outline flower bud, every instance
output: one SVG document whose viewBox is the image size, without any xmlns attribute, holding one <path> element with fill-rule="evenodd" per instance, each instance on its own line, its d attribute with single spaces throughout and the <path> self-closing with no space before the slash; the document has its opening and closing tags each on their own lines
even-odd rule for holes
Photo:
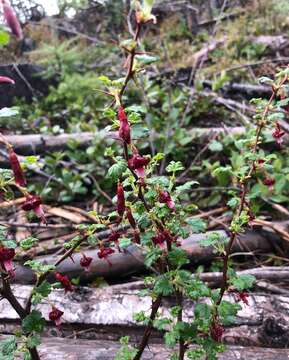
<svg viewBox="0 0 289 360">
<path fill-rule="evenodd" d="M 143 179 L 145 176 L 145 166 L 147 166 L 149 164 L 150 160 L 149 158 L 141 156 L 138 153 L 134 153 L 132 157 L 128 160 L 128 165 L 130 169 L 135 171 L 138 176 L 139 177 Z"/>
<path fill-rule="evenodd" d="M 121 105 L 118 110 L 118 119 L 120 124 L 119 125 L 119 136 L 126 144 L 130 144 L 131 143 L 130 126 L 124 109 Z"/>
<path fill-rule="evenodd" d="M 13 279 L 15 276 L 15 272 L 12 260 L 15 256 L 15 250 L 11 248 L 7 248 L 2 246 L 0 248 L 0 264 L 4 271 L 6 271 Z"/>
<path fill-rule="evenodd" d="M 267 186 L 268 187 L 270 191 L 272 191 L 275 183 L 275 179 L 271 177 L 267 176 L 269 177 L 267 177 L 263 180 L 263 184 Z"/>
<path fill-rule="evenodd" d="M 159 192 L 159 202 L 161 203 L 165 203 L 168 207 L 170 209 L 173 211 L 175 211 L 175 204 L 169 193 L 169 192 L 163 190 Z"/>
<path fill-rule="evenodd" d="M 34 211 L 34 212 L 38 218 L 40 218 L 43 223 L 46 223 L 46 220 L 42 205 L 42 200 L 39 196 L 35 195 L 28 195 L 23 205 L 22 204 L 22 209 L 25 211 Z"/>
<path fill-rule="evenodd" d="M 14 85 L 15 83 L 16 82 L 12 79 L 8 77 L 2 76 L 0 76 L 0 83 L 6 83 Z"/>
<path fill-rule="evenodd" d="M 121 219 L 122 219 L 125 211 L 125 199 L 124 190 L 121 182 L 119 180 L 117 190 L 117 211 Z"/>
<path fill-rule="evenodd" d="M 65 294 L 66 293 L 70 291 L 73 291 L 73 287 L 69 279 L 66 275 L 62 275 L 61 273 L 57 272 L 54 275 L 57 281 L 59 281 L 62 285 L 65 290 Z"/>
<path fill-rule="evenodd" d="M 275 124 L 275 128 L 272 134 L 273 137 L 276 141 L 278 145 L 281 145 L 283 141 L 282 137 L 285 135 L 285 132 L 281 130 L 281 128 L 279 123 L 278 120 Z"/>
<path fill-rule="evenodd" d="M 234 296 L 236 301 L 238 302 L 242 301 L 245 305 L 249 305 L 248 298 L 249 298 L 249 294 L 245 291 L 240 291 L 242 292 L 234 292 Z"/>
<path fill-rule="evenodd" d="M 87 257 L 84 253 L 82 257 L 80 260 L 80 266 L 84 268 L 87 273 L 90 269 L 91 264 L 93 259 L 92 257 Z"/>
<path fill-rule="evenodd" d="M 16 36 L 18 40 L 21 40 L 23 38 L 23 34 L 21 26 L 19 21 L 14 10 L 7 0 L 2 0 L 3 9 L 4 17 L 8 26 L 10 27 L 12 33 Z"/>
<path fill-rule="evenodd" d="M 112 267 L 112 264 L 109 259 L 108 260 L 109 255 L 113 254 L 115 252 L 112 248 L 108 247 L 107 248 L 103 247 L 102 246 L 97 254 L 100 259 L 102 259 L 106 260 L 110 267 L 111 265 Z"/>
<path fill-rule="evenodd" d="M 49 318 L 52 322 L 53 320 L 55 324 L 58 328 L 61 324 L 61 318 L 64 313 L 64 312 L 61 311 L 55 307 L 52 307 L 51 311 L 49 313 Z"/>
<path fill-rule="evenodd" d="M 24 174 L 17 156 L 13 149 L 14 148 L 9 148 L 9 160 L 14 176 L 15 182 L 18 186 L 22 187 L 26 186 L 26 180 Z"/>
</svg>

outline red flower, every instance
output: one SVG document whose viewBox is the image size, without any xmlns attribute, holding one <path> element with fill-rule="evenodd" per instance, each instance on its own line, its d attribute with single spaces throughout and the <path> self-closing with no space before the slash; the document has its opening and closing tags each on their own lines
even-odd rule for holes
<svg viewBox="0 0 289 360">
<path fill-rule="evenodd" d="M 66 275 L 62 275 L 61 273 L 57 272 L 56 271 L 55 276 L 56 280 L 60 282 L 65 290 L 65 294 L 66 293 L 70 291 L 73 291 L 73 287 L 69 279 Z"/>
<path fill-rule="evenodd" d="M 61 311 L 55 307 L 52 307 L 51 311 L 49 313 L 49 318 L 52 322 L 53 320 L 55 324 L 58 328 L 61 324 L 61 318 L 64 313 L 64 312 Z"/>
<path fill-rule="evenodd" d="M 279 123 L 278 120 L 275 124 L 275 129 L 272 134 L 272 135 L 276 141 L 278 145 L 281 145 L 283 141 L 282 137 L 285 135 L 285 132 L 281 130 L 281 128 Z"/>
<path fill-rule="evenodd" d="M 80 263 L 81 267 L 82 267 L 86 270 L 84 271 L 89 271 L 90 269 L 91 264 L 93 259 L 92 257 L 87 257 L 84 253 L 81 259 L 80 258 Z"/>
<path fill-rule="evenodd" d="M 222 337 L 224 333 L 224 328 L 218 321 L 214 321 L 211 325 L 210 330 L 210 334 L 213 340 L 220 343 L 222 341 Z"/>
<path fill-rule="evenodd" d="M 35 212 L 36 216 L 42 220 L 42 222 L 46 223 L 46 221 L 42 205 L 42 200 L 39 196 L 35 195 L 28 195 L 26 198 L 26 200 L 22 206 L 22 209 L 25 211 L 29 211 L 33 210 Z"/>
<path fill-rule="evenodd" d="M 1 266 L 11 277 L 15 277 L 15 272 L 12 260 L 15 256 L 15 250 L 11 248 L 6 248 L 2 246 L 0 248 L 0 262 Z"/>
<path fill-rule="evenodd" d="M 244 303 L 247 305 L 249 305 L 248 298 L 249 298 L 249 294 L 247 292 L 243 291 L 242 292 L 238 292 L 234 293 L 235 300 L 238 302 L 242 301 Z"/>
<path fill-rule="evenodd" d="M 121 219 L 122 219 L 125 211 L 125 201 L 124 190 L 121 182 L 119 180 L 117 190 L 117 211 Z"/>
<path fill-rule="evenodd" d="M 145 176 L 145 166 L 149 165 L 150 159 L 147 158 L 139 155 L 138 153 L 134 153 L 132 157 L 128 160 L 128 164 L 129 168 L 135 171 L 137 175 L 141 178 L 144 178 Z"/>
<path fill-rule="evenodd" d="M 4 17 L 8 26 L 10 27 L 12 33 L 20 40 L 23 38 L 22 28 L 13 8 L 12 7 L 7 1 L 8 0 L 2 0 L 3 9 Z"/>
<path fill-rule="evenodd" d="M 173 211 L 175 211 L 175 204 L 169 193 L 170 192 L 164 191 L 163 190 L 159 192 L 159 201 L 160 203 L 164 203 Z"/>
<path fill-rule="evenodd" d="M 112 231 L 109 237 L 108 236 L 108 241 L 111 242 L 115 243 L 117 244 L 122 234 L 120 232 L 116 232 L 112 230 Z"/>
<path fill-rule="evenodd" d="M 115 252 L 112 248 L 108 247 L 107 248 L 103 247 L 102 247 L 98 253 L 98 257 L 101 259 L 103 259 L 107 261 L 110 267 L 111 265 L 112 267 L 112 264 L 109 259 L 108 260 L 109 255 L 113 254 Z"/>
<path fill-rule="evenodd" d="M 130 144 L 131 143 L 130 126 L 128 122 L 126 114 L 124 109 L 121 105 L 118 109 L 118 119 L 120 124 L 119 129 L 119 136 L 126 144 Z"/>
<path fill-rule="evenodd" d="M 136 229 L 136 223 L 134 218 L 132 214 L 131 208 L 127 207 L 126 210 L 126 216 L 129 222 L 129 223 L 133 229 Z"/>
<path fill-rule="evenodd" d="M 26 186 L 26 180 L 24 174 L 17 156 L 13 149 L 14 148 L 9 148 L 9 161 L 14 174 L 15 182 L 17 185 L 22 187 Z"/>
<path fill-rule="evenodd" d="M 12 79 L 8 77 L 2 76 L 0 76 L 0 83 L 4 83 L 13 84 L 14 86 L 15 82 L 13 79 Z"/>
<path fill-rule="evenodd" d="M 272 191 L 275 183 L 275 179 L 270 177 L 266 177 L 263 181 L 263 184 L 267 186 L 268 187 L 270 191 Z"/>
<path fill-rule="evenodd" d="M 159 232 L 159 233 L 151 238 L 153 243 L 155 244 L 153 245 L 160 245 L 158 246 L 163 247 L 164 241 L 165 243 L 166 238 L 162 232 Z"/>
</svg>

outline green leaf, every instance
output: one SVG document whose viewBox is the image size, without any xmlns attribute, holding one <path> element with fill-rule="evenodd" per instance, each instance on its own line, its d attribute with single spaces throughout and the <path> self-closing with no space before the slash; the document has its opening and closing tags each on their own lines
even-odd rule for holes
<svg viewBox="0 0 289 360">
<path fill-rule="evenodd" d="M 177 187 L 176 187 L 175 191 L 176 195 L 182 194 L 184 192 L 190 190 L 193 185 L 197 185 L 200 183 L 196 181 L 189 181 L 184 184 Z"/>
<path fill-rule="evenodd" d="M 127 166 L 124 160 L 119 160 L 119 161 L 111 166 L 108 171 L 107 176 L 108 177 L 113 179 L 114 181 L 121 177 L 122 174 L 126 171 L 127 167 Z"/>
<path fill-rule="evenodd" d="M 230 282 L 234 287 L 237 291 L 241 291 L 249 289 L 253 286 L 256 280 L 257 279 L 253 276 L 249 274 L 243 274 L 245 275 L 241 275 L 232 279 L 230 279 Z"/>
<path fill-rule="evenodd" d="M 10 40 L 10 36 L 6 31 L 0 30 L 0 47 L 2 47 L 8 44 Z"/>
<path fill-rule="evenodd" d="M 0 346 L 0 351 L 3 356 L 6 356 L 11 354 L 12 357 L 14 353 L 17 349 L 16 337 L 14 336 L 12 336 L 6 339 L 1 341 Z M 14 357 L 10 358 L 13 359 Z"/>
<path fill-rule="evenodd" d="M 34 335 L 36 336 L 30 336 L 28 337 L 26 342 L 27 346 L 29 349 L 39 346 L 41 343 L 41 337 L 38 335 Z"/>
<path fill-rule="evenodd" d="M 190 262 L 189 261 L 187 254 L 183 249 L 176 247 L 174 247 L 168 254 L 168 258 L 169 262 L 173 267 L 177 268 L 181 267 L 186 264 Z"/>
<path fill-rule="evenodd" d="M 38 239 L 33 237 L 34 236 L 30 236 L 25 239 L 23 239 L 20 243 L 20 247 L 24 250 L 28 250 L 34 246 L 38 241 Z"/>
<path fill-rule="evenodd" d="M 174 293 L 174 289 L 167 276 L 163 275 L 162 275 L 157 278 L 154 288 L 154 291 L 159 295 L 168 296 Z"/>
<path fill-rule="evenodd" d="M 186 219 L 186 223 L 190 225 L 191 228 L 191 232 L 196 233 L 200 233 L 205 232 L 207 225 L 205 221 L 199 218 L 188 218 L 190 219 Z"/>
<path fill-rule="evenodd" d="M 36 333 L 40 333 L 43 331 L 45 324 L 45 320 L 40 312 L 36 310 L 31 310 L 33 311 L 22 320 L 22 328 L 25 333 L 31 333 L 35 331 Z"/>
<path fill-rule="evenodd" d="M 175 172 L 184 170 L 184 168 L 181 162 L 180 161 L 174 162 L 176 161 L 171 161 L 166 168 L 166 171 L 169 173 L 175 173 Z"/>
<path fill-rule="evenodd" d="M 221 143 L 218 141 L 214 140 L 210 143 L 209 148 L 212 152 L 221 152 L 223 150 L 223 146 L 222 143 Z"/>
<path fill-rule="evenodd" d="M 232 324 L 235 320 L 237 313 L 241 308 L 240 304 L 233 303 L 223 300 L 219 306 L 219 312 L 221 323 L 224 325 L 228 325 Z"/>
<path fill-rule="evenodd" d="M 55 270 L 55 266 L 54 265 L 44 264 L 38 261 L 34 260 L 29 260 L 24 263 L 25 266 L 29 266 L 31 269 L 40 274 L 42 273 L 46 273 L 46 272 Z"/>
</svg>

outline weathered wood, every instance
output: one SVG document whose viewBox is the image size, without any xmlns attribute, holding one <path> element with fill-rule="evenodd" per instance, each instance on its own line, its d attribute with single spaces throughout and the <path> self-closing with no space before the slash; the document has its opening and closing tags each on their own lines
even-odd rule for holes
<svg viewBox="0 0 289 360">
<path fill-rule="evenodd" d="M 57 335 L 63 336 L 71 334 L 81 337 L 96 339 L 104 338 L 116 339 L 125 333 L 132 334 L 132 341 L 137 341 L 141 333 L 142 326 L 134 320 L 133 314 L 140 311 L 149 313 L 151 305 L 150 297 L 138 297 L 139 289 L 133 289 L 133 285 L 126 284 L 97 289 L 87 288 L 78 288 L 72 293 L 64 294 L 64 290 L 56 290 L 49 295 L 49 304 L 46 300 L 37 307 L 47 320 L 52 304 L 64 312 L 63 319 L 63 324 Z M 257 346 L 288 347 L 289 331 L 289 296 L 276 295 L 257 293 L 250 293 L 248 305 L 241 303 L 241 308 L 233 325 L 227 328 L 224 335 L 224 340 L 227 344 Z M 4 329 L 3 323 L 17 324 L 17 315 L 6 300 L 1 300 L 0 305 L 0 331 Z M 23 304 L 33 287 L 15 285 L 13 290 L 18 300 Z M 184 303 L 184 321 L 189 321 L 193 319 L 195 302 L 187 300 Z M 165 298 L 159 311 L 162 316 L 169 317 L 170 308 L 175 305 L 174 299 Z M 234 301 L 234 295 L 225 295 L 225 300 Z M 153 337 L 152 342 L 160 340 L 160 334 Z M 46 331 L 46 335 L 53 335 L 54 330 Z M 10 332 L 7 326 L 6 331 Z"/>
<path fill-rule="evenodd" d="M 135 245 L 131 245 L 120 253 L 116 252 L 110 258 L 112 265 L 111 267 L 106 261 L 98 258 L 96 249 L 90 250 L 86 250 L 85 254 L 93 258 L 90 272 L 84 272 L 79 263 L 82 255 L 79 253 L 73 254 L 74 262 L 69 258 L 64 261 L 58 266 L 57 270 L 71 277 L 76 277 L 80 276 L 80 281 L 85 282 L 90 281 L 96 277 L 113 278 L 125 278 L 128 276 L 145 270 L 144 261 L 144 255 L 140 248 Z M 240 236 L 233 248 L 233 253 L 243 251 L 265 252 L 272 250 L 272 242 L 281 246 L 281 239 L 273 233 L 263 231 L 250 231 L 245 234 Z M 217 257 L 212 247 L 203 247 L 199 245 L 200 240 L 206 238 L 210 232 L 203 234 L 195 234 L 181 241 L 181 246 L 188 254 L 192 265 L 205 264 Z M 28 284 L 35 282 L 35 274 L 28 268 L 18 264 L 16 267 L 16 276 L 15 281 L 21 283 Z M 38 260 L 48 264 L 53 264 L 56 260 L 58 256 L 52 255 L 37 257 Z M 223 236 L 227 236 L 224 231 L 214 231 Z"/>
<path fill-rule="evenodd" d="M 42 344 L 39 348 L 40 354 L 42 360 L 114 360 L 116 355 L 120 348 L 119 343 L 111 341 L 96 341 L 88 340 L 53 338 L 44 338 Z M 242 360 L 288 360 L 289 354 L 289 349 L 283 349 L 261 348 L 252 347 L 230 346 L 226 348 L 225 352 L 218 355 L 218 360 L 231 360 L 235 359 Z M 145 360 L 168 360 L 172 350 L 160 345 L 154 344 L 145 350 L 142 359 Z M 7 337 L 5 336 L 0 336 L 0 341 Z M 17 356 L 15 360 L 19 360 L 21 358 Z"/>
</svg>

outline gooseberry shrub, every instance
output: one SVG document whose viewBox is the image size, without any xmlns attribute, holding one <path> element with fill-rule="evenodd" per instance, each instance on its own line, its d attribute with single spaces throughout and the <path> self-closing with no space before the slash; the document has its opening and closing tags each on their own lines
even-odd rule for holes
<svg viewBox="0 0 289 360">
<path fill-rule="evenodd" d="M 243 233 L 256 217 L 252 204 L 255 195 L 252 190 L 256 182 L 260 182 L 273 192 L 275 181 L 271 163 L 273 157 L 262 149 L 264 130 L 271 131 L 278 147 L 282 146 L 284 134 L 279 120 L 288 110 L 288 84 L 289 68 L 282 69 L 274 79 L 261 79 L 272 86 L 272 94 L 269 100 L 253 99 L 256 108 L 255 123 L 237 145 L 243 158 L 238 167 L 227 166 L 226 170 L 236 181 L 236 189 L 230 192 L 231 197 L 228 202 L 232 215 L 227 238 L 222 238 L 216 233 L 210 233 L 200 244 L 205 247 L 212 246 L 222 261 L 222 280 L 220 288 L 211 289 L 195 274 L 185 268 L 189 261 L 188 255 L 182 248 L 182 241 L 193 232 L 205 231 L 205 223 L 192 218 L 192 210 L 197 207 L 183 201 L 184 193 L 199 184 L 193 180 L 180 185 L 176 182 L 178 174 L 185 169 L 179 161 L 172 161 L 165 167 L 165 175 L 158 175 L 156 170 L 164 157 L 163 153 L 148 154 L 144 145 L 147 139 L 135 134 L 143 126 L 142 115 L 137 106 L 126 108 L 127 90 L 131 83 L 137 83 L 139 74 L 145 70 L 149 57 L 142 45 L 143 29 L 157 22 L 152 12 L 153 0 L 132 1 L 133 10 L 131 22 L 134 30 L 133 38 L 120 42 L 120 48 L 126 55 L 125 63 L 126 73 L 124 78 L 112 79 L 102 75 L 99 79 L 104 88 L 98 89 L 111 100 L 109 107 L 104 110 L 104 115 L 112 124 L 106 128 L 111 141 L 119 145 L 114 148 L 107 146 L 105 155 L 112 164 L 106 176 L 114 183 L 115 201 L 114 211 L 106 215 L 94 213 L 96 219 L 95 224 L 79 226 L 78 236 L 64 245 L 65 253 L 53 264 L 44 264 L 36 260 L 30 260 L 25 263 L 37 274 L 37 281 L 24 305 L 20 304 L 13 292 L 11 282 L 15 276 L 13 260 L 17 252 L 24 252 L 32 247 L 38 239 L 28 238 L 19 244 L 7 240 L 6 228 L 1 228 L 0 240 L 1 296 L 9 302 L 21 320 L 21 328 L 16 335 L 2 342 L 0 348 L 2 358 L 6 360 L 14 358 L 14 352 L 22 352 L 25 359 L 40 360 L 37 347 L 41 342 L 41 335 L 45 326 L 45 319 L 36 306 L 43 301 L 48 301 L 51 307 L 47 320 L 54 322 L 56 327 L 60 326 L 65 309 L 58 309 L 49 299 L 50 292 L 61 286 L 66 294 L 75 290 L 67 275 L 57 272 L 57 266 L 76 251 L 80 251 L 82 245 L 93 244 L 97 249 L 97 257 L 113 267 L 112 255 L 132 242 L 144 251 L 146 267 L 154 271 L 144 280 L 146 287 L 138 295 L 151 297 L 151 308 L 149 313 L 142 312 L 134 315 L 135 320 L 144 326 L 144 332 L 139 345 L 130 344 L 128 336 L 121 340 L 121 349 L 115 358 L 119 360 L 140 360 L 149 342 L 153 328 L 166 332 L 164 336 L 166 345 L 172 349 L 171 360 L 183 360 L 186 356 L 190 359 L 216 359 L 217 353 L 224 350 L 223 337 L 225 327 L 231 324 L 243 304 L 248 306 L 250 299 L 249 290 L 255 282 L 252 276 L 238 276 L 230 261 L 232 250 L 239 234 Z M 22 194 L 25 199 L 21 209 L 28 212 L 33 211 L 42 223 L 46 223 L 41 197 L 26 190 L 27 182 L 18 156 L 2 134 L 0 141 L 6 148 L 12 171 L 0 171 L 1 196 L 5 199 L 13 194 Z M 176 301 L 166 316 L 161 315 L 160 309 L 165 297 L 171 297 Z M 194 317 L 190 320 L 184 312 L 184 302 L 187 298 L 194 303 Z M 79 264 L 89 272 L 93 259 L 83 254 Z M 110 234 L 106 240 L 100 241 L 97 236 L 98 229 L 108 228 Z M 0 86 L 17 86 L 12 79 L 0 76 Z M 55 282 L 48 282 L 48 275 L 53 275 Z"/>
</svg>

